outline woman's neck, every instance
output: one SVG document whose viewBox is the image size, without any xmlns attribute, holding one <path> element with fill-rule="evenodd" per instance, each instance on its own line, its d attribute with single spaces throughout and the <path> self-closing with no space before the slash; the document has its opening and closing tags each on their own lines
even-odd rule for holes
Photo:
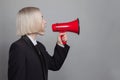
<svg viewBox="0 0 120 80">
<path fill-rule="evenodd" d="M 37 34 L 29 34 L 30 37 L 34 40 L 36 40 Z"/>
</svg>

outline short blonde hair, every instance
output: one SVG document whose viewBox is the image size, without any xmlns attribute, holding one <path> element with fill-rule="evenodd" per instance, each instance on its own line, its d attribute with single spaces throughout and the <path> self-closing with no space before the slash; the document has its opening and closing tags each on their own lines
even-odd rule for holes
<svg viewBox="0 0 120 80">
<path fill-rule="evenodd" d="M 42 15 L 39 8 L 33 7 L 26 7 L 24 8 L 23 8 L 18 12 L 16 22 L 17 31 L 17 35 L 21 35 L 22 36 L 27 34 L 40 33 L 40 30 L 42 30 Z"/>
</svg>

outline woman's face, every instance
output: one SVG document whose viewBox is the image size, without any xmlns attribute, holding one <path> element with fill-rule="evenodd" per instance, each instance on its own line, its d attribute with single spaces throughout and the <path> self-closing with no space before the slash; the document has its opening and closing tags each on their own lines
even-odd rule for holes
<svg viewBox="0 0 120 80">
<path fill-rule="evenodd" d="M 45 32 L 46 22 L 45 20 L 42 15 L 42 34 L 43 36 Z"/>
<path fill-rule="evenodd" d="M 41 26 L 40 35 L 44 35 L 45 31 L 46 24 L 46 20 L 44 19 L 42 15 L 40 16 L 42 17 Z"/>
</svg>

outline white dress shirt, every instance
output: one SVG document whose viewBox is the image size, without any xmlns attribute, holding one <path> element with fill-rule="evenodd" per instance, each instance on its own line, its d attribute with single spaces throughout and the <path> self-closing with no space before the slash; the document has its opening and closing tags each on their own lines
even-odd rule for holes
<svg viewBox="0 0 120 80">
<path fill-rule="evenodd" d="M 34 45 L 34 46 L 37 45 L 37 41 L 32 38 L 31 36 L 27 35 L 28 37 Z"/>
</svg>

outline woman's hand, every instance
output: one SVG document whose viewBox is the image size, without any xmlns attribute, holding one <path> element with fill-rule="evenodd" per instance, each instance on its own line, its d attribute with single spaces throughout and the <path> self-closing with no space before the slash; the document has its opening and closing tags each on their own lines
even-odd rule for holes
<svg viewBox="0 0 120 80">
<path fill-rule="evenodd" d="M 62 45 L 66 44 L 68 37 L 67 39 L 67 35 L 66 32 L 62 32 L 64 33 L 59 33 L 58 37 L 57 44 Z"/>
</svg>

